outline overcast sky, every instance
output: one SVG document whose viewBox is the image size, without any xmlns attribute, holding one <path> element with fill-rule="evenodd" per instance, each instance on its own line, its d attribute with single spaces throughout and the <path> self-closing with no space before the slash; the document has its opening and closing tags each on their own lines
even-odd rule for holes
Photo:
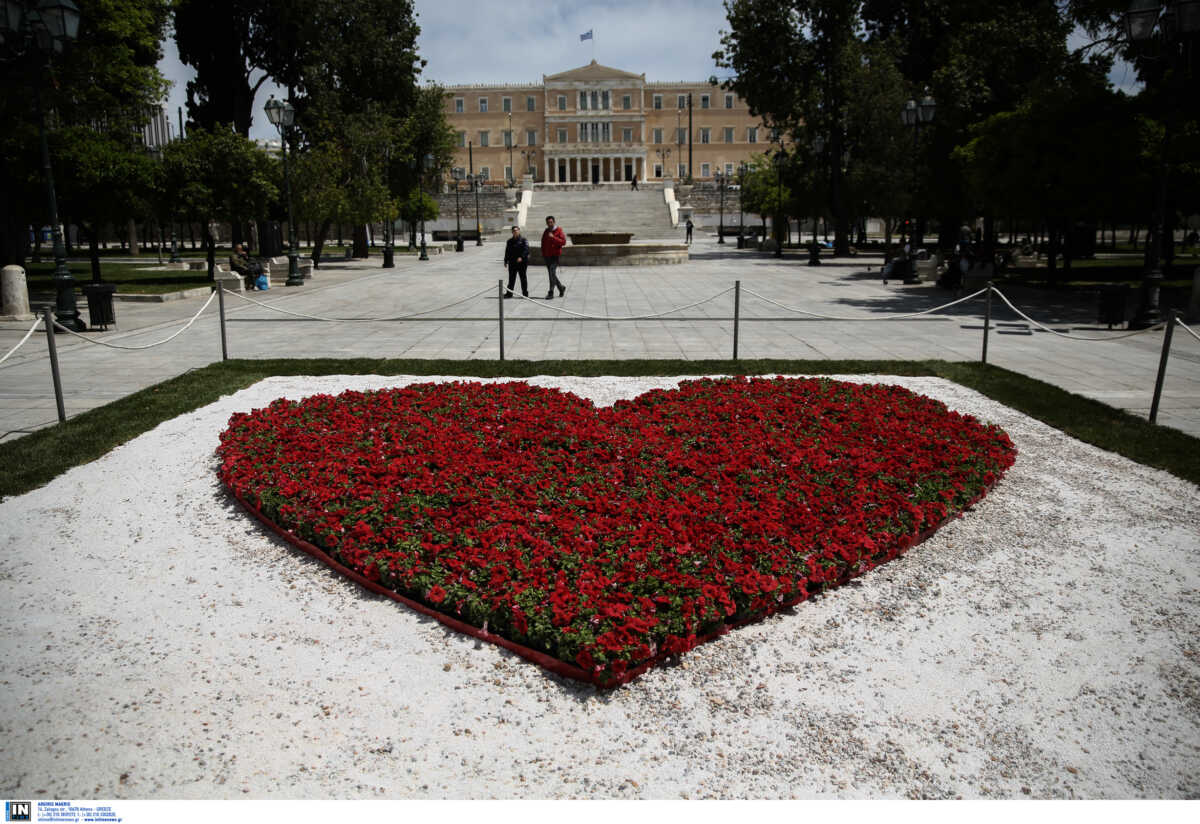
<svg viewBox="0 0 1200 824">
<path fill-rule="evenodd" d="M 420 55 L 428 62 L 421 78 L 445 84 L 496 82 L 540 82 L 543 74 L 550 74 L 581 66 L 593 60 L 624 70 L 646 74 L 648 80 L 667 81 L 702 80 L 719 73 L 710 55 L 719 47 L 720 31 L 726 24 L 722 0 L 607 0 L 603 4 L 528 0 L 516 4 L 480 3 L 476 0 L 414 0 L 421 32 L 418 43 Z M 172 39 L 167 39 L 160 69 L 173 84 L 168 103 L 173 124 L 178 124 L 177 110 L 186 102 L 186 83 L 195 74 L 180 62 Z M 251 137 L 272 138 L 277 136 L 261 112 L 269 94 L 283 95 L 269 82 L 260 89 L 255 108 Z M 580 42 L 580 35 L 591 30 L 594 39 Z"/>
<path fill-rule="evenodd" d="M 414 0 L 420 26 L 419 53 L 428 62 L 421 79 L 447 84 L 496 82 L 535 83 L 550 74 L 581 66 L 591 61 L 645 75 L 651 81 L 702 81 L 714 74 L 724 76 L 710 56 L 720 46 L 720 31 L 728 26 L 721 0 L 607 0 L 587 3 L 544 0 L 524 0 L 518 3 L 481 3 L 476 0 Z M 178 124 L 177 111 L 186 101 L 186 83 L 195 73 L 180 63 L 172 38 L 164 43 L 163 74 L 174 83 L 168 101 L 172 122 Z M 275 138 L 276 134 L 263 115 L 262 106 L 269 94 L 283 95 L 269 82 L 261 88 L 253 112 L 252 138 Z M 1129 87 L 1132 72 L 1118 65 L 1111 78 L 1118 87 Z M 580 42 L 580 35 L 592 30 L 593 40 Z M 1073 48 L 1080 44 L 1079 38 L 1071 38 Z"/>
</svg>

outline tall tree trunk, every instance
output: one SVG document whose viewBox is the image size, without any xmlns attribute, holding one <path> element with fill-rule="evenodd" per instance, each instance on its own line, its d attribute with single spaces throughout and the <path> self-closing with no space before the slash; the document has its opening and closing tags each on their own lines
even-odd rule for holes
<svg viewBox="0 0 1200 824">
<path fill-rule="evenodd" d="M 332 224 L 332 220 L 324 220 L 318 224 L 318 228 L 314 239 L 313 246 L 312 257 L 315 265 L 319 265 L 322 252 L 329 229 Z"/>
<path fill-rule="evenodd" d="M 209 281 L 215 284 L 215 241 L 210 228 L 211 222 L 204 223 L 204 241 L 207 253 L 207 272 Z"/>
<path fill-rule="evenodd" d="M 980 253 L 984 262 L 991 264 L 995 259 L 995 253 L 997 242 L 996 236 L 997 234 L 996 223 L 994 215 L 989 211 L 984 214 L 983 243 Z"/>
<path fill-rule="evenodd" d="M 1057 257 L 1059 252 L 1058 233 L 1056 221 L 1048 219 L 1047 222 L 1048 244 L 1047 265 L 1047 280 L 1051 282 L 1057 282 L 1058 278 L 1057 261 Z"/>
<path fill-rule="evenodd" d="M 101 283 L 102 279 L 99 252 L 99 227 L 103 225 L 100 220 L 93 220 L 90 226 L 84 223 L 79 224 L 80 229 L 86 233 L 89 244 L 89 257 L 92 283 Z"/>
<path fill-rule="evenodd" d="M 356 258 L 366 258 L 369 256 L 368 252 L 366 228 L 366 224 L 355 224 L 353 231 L 353 250 L 352 255 Z"/>
</svg>

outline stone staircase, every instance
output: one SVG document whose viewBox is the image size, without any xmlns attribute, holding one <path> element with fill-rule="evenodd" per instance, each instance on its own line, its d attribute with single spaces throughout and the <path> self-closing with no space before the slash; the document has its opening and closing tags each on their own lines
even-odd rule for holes
<svg viewBox="0 0 1200 824">
<path fill-rule="evenodd" d="M 532 243 L 537 242 L 545 225 L 545 217 L 552 214 L 569 237 L 574 232 L 612 231 L 633 233 L 633 242 L 664 239 L 679 240 L 682 232 L 671 225 L 669 211 L 663 199 L 662 191 L 631 191 L 626 185 L 616 189 L 601 189 L 578 191 L 552 191 L 535 189 L 527 220 L 526 233 Z"/>
</svg>

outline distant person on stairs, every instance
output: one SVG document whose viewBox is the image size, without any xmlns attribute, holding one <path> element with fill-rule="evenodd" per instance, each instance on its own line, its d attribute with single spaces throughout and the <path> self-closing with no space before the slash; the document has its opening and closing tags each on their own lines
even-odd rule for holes
<svg viewBox="0 0 1200 824">
<path fill-rule="evenodd" d="M 634 191 L 638 191 L 638 176 L 635 174 L 632 179 L 631 190 Z"/>
<path fill-rule="evenodd" d="M 508 283 L 504 298 L 510 300 L 513 296 L 513 289 L 516 279 L 519 275 L 523 297 L 528 297 L 527 269 L 529 252 L 528 242 L 521 234 L 520 226 L 512 226 L 512 237 L 507 241 L 504 258 L 504 263 L 508 269 Z"/>
<path fill-rule="evenodd" d="M 694 223 L 689 217 L 686 222 L 686 243 L 690 245 L 693 240 Z"/>
<path fill-rule="evenodd" d="M 553 299 L 556 285 L 560 296 L 565 295 L 566 288 L 558 279 L 556 273 L 563 247 L 566 243 L 566 237 L 562 228 L 556 225 L 554 216 L 547 216 L 546 221 L 546 228 L 543 233 L 541 241 L 541 252 L 546 264 L 549 276 L 549 290 L 545 300 Z"/>
</svg>

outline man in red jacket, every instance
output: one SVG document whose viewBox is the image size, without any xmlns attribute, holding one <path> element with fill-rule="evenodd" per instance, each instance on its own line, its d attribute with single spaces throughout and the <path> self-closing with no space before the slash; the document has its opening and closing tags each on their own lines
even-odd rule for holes
<svg viewBox="0 0 1200 824">
<path fill-rule="evenodd" d="M 562 249 L 566 243 L 566 237 L 561 227 L 556 227 L 554 216 L 547 216 L 546 221 L 546 227 L 541 240 L 541 252 L 547 267 L 549 275 L 549 292 L 545 299 L 548 300 L 553 299 L 556 285 L 560 296 L 565 295 L 566 288 L 558 279 L 556 273 Z"/>
</svg>

